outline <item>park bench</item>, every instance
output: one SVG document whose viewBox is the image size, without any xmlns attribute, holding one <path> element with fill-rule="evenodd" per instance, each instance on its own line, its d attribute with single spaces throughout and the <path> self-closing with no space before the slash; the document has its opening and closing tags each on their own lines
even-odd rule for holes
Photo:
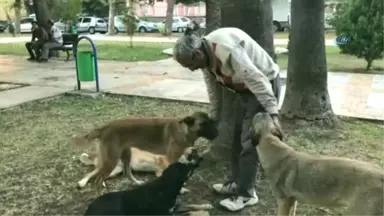
<svg viewBox="0 0 384 216">
<path fill-rule="evenodd" d="M 60 47 L 58 47 L 50 49 L 50 50 L 61 51 L 66 52 L 67 56 L 65 60 L 66 61 L 68 61 L 70 57 L 70 53 L 71 51 L 73 56 L 73 49 L 75 45 L 77 42 L 79 36 L 78 34 L 74 34 L 70 33 L 71 34 L 63 34 L 63 45 Z"/>
</svg>

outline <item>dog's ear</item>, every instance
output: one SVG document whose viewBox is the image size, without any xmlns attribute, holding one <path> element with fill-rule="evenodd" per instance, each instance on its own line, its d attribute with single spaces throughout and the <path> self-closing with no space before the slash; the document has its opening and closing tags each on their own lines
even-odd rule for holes
<svg viewBox="0 0 384 216">
<path fill-rule="evenodd" d="M 191 116 L 188 116 L 184 118 L 181 120 L 181 123 L 184 123 L 188 125 L 189 126 L 193 126 L 195 122 L 195 118 Z"/>
<path fill-rule="evenodd" d="M 260 134 L 259 133 L 255 133 L 253 129 L 252 130 L 251 128 L 249 133 L 251 137 L 251 142 L 252 146 L 256 147 L 259 143 L 260 138 Z"/>
</svg>

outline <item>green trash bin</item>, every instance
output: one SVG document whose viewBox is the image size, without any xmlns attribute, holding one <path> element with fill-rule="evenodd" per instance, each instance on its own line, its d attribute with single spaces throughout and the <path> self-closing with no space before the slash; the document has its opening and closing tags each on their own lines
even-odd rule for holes
<svg viewBox="0 0 384 216">
<path fill-rule="evenodd" d="M 95 71 L 94 56 L 93 52 L 89 51 L 81 51 L 77 52 L 77 61 L 78 73 L 78 77 L 80 81 L 94 81 L 95 79 Z"/>
<path fill-rule="evenodd" d="M 73 25 L 71 28 L 71 33 L 73 34 L 77 34 L 77 31 L 76 26 Z"/>
</svg>

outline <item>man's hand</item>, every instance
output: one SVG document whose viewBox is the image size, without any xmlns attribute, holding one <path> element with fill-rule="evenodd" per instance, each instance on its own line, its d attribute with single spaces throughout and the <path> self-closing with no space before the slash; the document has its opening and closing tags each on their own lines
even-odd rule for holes
<svg viewBox="0 0 384 216">
<path fill-rule="evenodd" d="M 272 119 L 275 126 L 275 127 L 280 129 L 281 131 L 281 126 L 279 120 L 278 114 L 271 114 Z"/>
</svg>

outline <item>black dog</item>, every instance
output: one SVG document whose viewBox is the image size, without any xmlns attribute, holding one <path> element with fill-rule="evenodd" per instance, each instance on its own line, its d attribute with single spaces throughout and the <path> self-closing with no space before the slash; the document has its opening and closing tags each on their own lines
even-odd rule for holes
<svg viewBox="0 0 384 216">
<path fill-rule="evenodd" d="M 168 168 L 164 170 L 161 176 L 143 185 L 137 187 L 131 190 L 107 193 L 94 200 L 88 207 L 84 215 L 172 215 L 171 211 L 175 204 L 180 191 L 184 184 L 189 178 L 197 167 L 202 159 L 197 153 L 196 149 L 190 148 L 189 152 L 182 155 L 178 162 L 171 164 Z"/>
</svg>

